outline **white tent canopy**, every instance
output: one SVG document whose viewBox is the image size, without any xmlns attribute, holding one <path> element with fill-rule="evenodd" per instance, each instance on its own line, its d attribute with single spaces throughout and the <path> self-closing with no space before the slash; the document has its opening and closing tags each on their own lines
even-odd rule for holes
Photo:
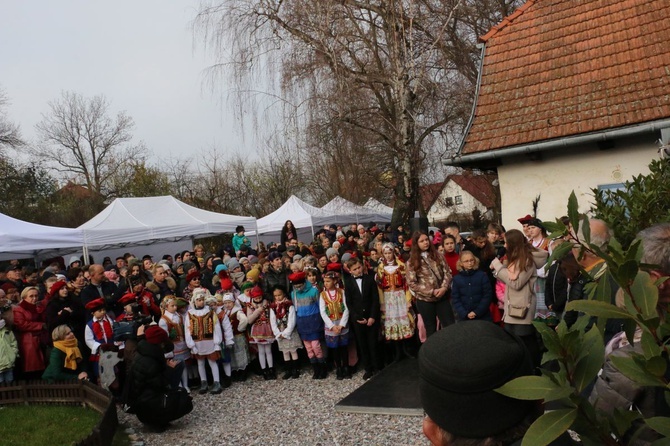
<svg viewBox="0 0 670 446">
<path fill-rule="evenodd" d="M 236 226 L 241 225 L 248 229 L 255 229 L 256 218 L 223 214 L 207 211 L 188 205 L 171 196 L 159 196 L 161 197 L 117 198 L 101 212 L 77 229 L 83 231 L 85 247 L 135 246 L 151 244 L 157 241 L 176 241 L 189 238 L 202 237 L 235 232 Z"/>
<path fill-rule="evenodd" d="M 62 228 L 35 224 L 16 219 L 0 213 L 0 260 L 40 256 L 45 257 L 53 254 L 52 250 L 58 250 L 70 248 L 81 249 L 84 241 L 83 232 L 79 229 Z"/>
<path fill-rule="evenodd" d="M 385 205 L 377 200 L 371 197 L 363 206 L 366 208 L 374 210 L 383 214 L 393 214 L 393 208 Z"/>
<path fill-rule="evenodd" d="M 392 211 L 388 212 L 381 212 L 377 210 L 363 206 L 358 205 L 339 196 L 337 196 L 332 200 L 321 208 L 321 209 L 334 215 L 340 215 L 349 216 L 349 221 L 353 215 L 356 223 L 366 223 L 372 221 L 378 223 L 387 223 L 391 221 Z"/>
</svg>

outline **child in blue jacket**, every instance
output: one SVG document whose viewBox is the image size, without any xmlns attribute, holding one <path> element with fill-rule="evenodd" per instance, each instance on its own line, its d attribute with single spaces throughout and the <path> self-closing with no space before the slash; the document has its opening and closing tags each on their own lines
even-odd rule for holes
<svg viewBox="0 0 670 446">
<path fill-rule="evenodd" d="M 479 259 L 470 251 L 462 251 L 457 265 L 460 273 L 454 276 L 452 282 L 452 304 L 457 317 L 459 321 L 478 320 L 493 320 L 490 311 L 490 305 L 492 301 L 492 290 L 491 283 L 486 273 L 478 269 L 479 265 Z"/>
</svg>

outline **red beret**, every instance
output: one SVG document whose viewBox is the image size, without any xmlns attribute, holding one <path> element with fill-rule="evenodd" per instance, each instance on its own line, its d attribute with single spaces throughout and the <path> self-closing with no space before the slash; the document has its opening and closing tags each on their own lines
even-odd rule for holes
<svg viewBox="0 0 670 446">
<path fill-rule="evenodd" d="M 259 286 L 255 286 L 251 289 L 250 293 L 250 297 L 253 298 L 259 297 L 263 295 L 263 293 L 260 287 Z"/>
<path fill-rule="evenodd" d="M 233 288 L 233 284 L 232 280 L 228 278 L 225 278 L 221 280 L 220 285 L 221 289 L 224 290 L 230 290 Z"/>
<path fill-rule="evenodd" d="M 298 271 L 289 275 L 288 278 L 291 283 L 297 283 L 295 284 L 304 283 L 306 280 L 306 273 L 302 271 Z"/>
<path fill-rule="evenodd" d="M 8 293 L 10 289 L 17 289 L 17 287 L 14 283 L 8 282 L 7 282 L 0 286 L 0 288 L 6 293 Z"/>
<path fill-rule="evenodd" d="M 152 344 L 160 344 L 164 342 L 169 341 L 168 333 L 157 325 L 153 325 L 148 327 L 145 331 L 145 337 L 146 341 Z"/>
<path fill-rule="evenodd" d="M 53 284 L 49 293 L 51 297 L 56 296 L 60 289 L 61 289 L 67 285 L 66 281 L 60 280 Z"/>
<path fill-rule="evenodd" d="M 105 308 L 105 302 L 103 298 L 99 298 L 93 300 L 89 302 L 85 305 L 85 308 L 93 312 L 101 308 Z"/>
<path fill-rule="evenodd" d="M 124 305 L 137 302 L 136 294 L 132 293 L 128 293 L 124 295 L 123 295 L 121 299 L 118 302 L 119 304 Z"/>
<path fill-rule="evenodd" d="M 338 273 L 342 270 L 342 264 L 340 263 L 330 263 L 326 266 L 326 270 L 329 271 L 339 272 Z"/>
<path fill-rule="evenodd" d="M 186 278 L 186 281 L 189 282 L 194 279 L 196 278 L 200 278 L 200 272 L 198 271 L 194 271 L 190 273 L 189 273 Z"/>
</svg>

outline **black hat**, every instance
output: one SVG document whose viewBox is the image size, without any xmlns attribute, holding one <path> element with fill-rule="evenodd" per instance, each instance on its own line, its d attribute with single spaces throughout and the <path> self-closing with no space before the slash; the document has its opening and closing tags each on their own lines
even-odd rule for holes
<svg viewBox="0 0 670 446">
<path fill-rule="evenodd" d="M 420 394 L 422 405 L 427 415 L 441 428 L 454 435 L 467 438 L 484 438 L 499 434 L 517 425 L 536 407 L 536 402 L 519 400 L 503 396 L 494 390 L 518 376 L 533 375 L 533 368 L 528 351 L 520 339 L 490 322 L 474 320 L 453 324 L 432 335 L 423 345 L 419 353 Z"/>
<path fill-rule="evenodd" d="M 542 223 L 542 221 L 537 218 L 533 218 L 529 220 L 525 223 L 529 226 L 533 226 L 537 227 L 541 229 L 545 229 Z"/>
<path fill-rule="evenodd" d="M 6 273 L 12 271 L 21 270 L 21 267 L 17 264 L 15 264 L 11 265 L 11 264 L 5 268 L 5 271 Z"/>
</svg>

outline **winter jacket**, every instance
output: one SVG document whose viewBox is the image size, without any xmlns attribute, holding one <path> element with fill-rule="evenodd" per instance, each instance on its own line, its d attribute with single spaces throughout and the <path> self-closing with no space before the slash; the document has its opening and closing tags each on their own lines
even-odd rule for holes
<svg viewBox="0 0 670 446">
<path fill-rule="evenodd" d="M 83 342 L 86 322 L 86 311 L 84 307 L 79 301 L 68 296 L 64 299 L 58 298 L 51 299 L 47 305 L 45 312 L 47 327 L 47 332 L 51 333 L 53 329 L 60 325 L 68 325 L 75 334 L 75 335 L 80 342 Z M 72 311 L 63 310 L 68 306 Z"/>
<path fill-rule="evenodd" d="M 420 267 L 415 270 L 411 262 L 407 262 L 407 272 L 406 277 L 409 288 L 415 295 L 418 300 L 429 302 L 436 302 L 440 300 L 433 295 L 433 290 L 444 287 L 449 287 L 451 283 L 452 277 L 450 270 L 443 256 L 437 255 L 437 262 L 429 257 L 421 257 Z"/>
<path fill-rule="evenodd" d="M 0 331 L 0 371 L 2 371 L 13 368 L 19 351 L 17 341 L 12 331 L 6 327 L 3 327 Z"/>
<path fill-rule="evenodd" d="M 251 248 L 251 243 L 248 238 L 244 235 L 240 236 L 239 234 L 235 234 L 232 239 L 232 243 L 235 253 L 239 253 L 241 246 L 245 245 L 246 246 L 250 248 Z"/>
<path fill-rule="evenodd" d="M 78 375 L 85 370 L 85 362 L 83 361 L 79 362 L 76 370 L 72 370 L 64 367 L 66 354 L 57 348 L 53 348 L 51 351 L 49 364 L 42 376 L 42 379 L 47 380 L 51 382 L 56 381 L 65 381 L 78 379 Z"/>
<path fill-rule="evenodd" d="M 287 272 L 283 269 L 279 271 L 275 270 L 271 265 L 268 270 L 264 275 L 262 283 L 262 288 L 265 296 L 267 300 L 271 301 L 273 300 L 272 293 L 272 287 L 275 285 L 279 285 L 283 286 L 286 291 L 289 292 L 289 285 L 288 276 Z"/>
<path fill-rule="evenodd" d="M 536 307 L 537 303 L 534 288 L 537 277 L 537 269 L 544 265 L 548 256 L 548 252 L 543 250 L 534 250 L 532 254 L 534 265 L 528 267 L 524 270 L 519 272 L 518 276 L 515 280 L 511 280 L 508 268 L 501 263 L 499 259 L 494 258 L 491 264 L 495 271 L 495 276 L 507 285 L 506 288 L 504 314 L 503 322 L 506 324 L 512 324 L 531 325 L 533 319 L 536 311 Z M 524 306 L 528 305 L 528 310 L 524 318 L 512 317 L 509 313 L 510 305 L 520 306 Z"/>
<path fill-rule="evenodd" d="M 589 402 L 596 408 L 611 414 L 616 410 L 629 410 L 632 406 L 634 411 L 638 411 L 646 418 L 657 416 L 670 417 L 670 409 L 663 395 L 664 391 L 663 387 L 645 387 L 635 382 L 623 374 L 612 362 L 612 357 L 626 358 L 634 354 L 643 354 L 641 342 L 637 338 L 633 347 L 627 341 L 623 332 L 613 338 L 607 348 L 614 348 L 612 352 L 607 356 L 601 372 L 597 378 L 595 385 L 589 398 Z M 630 444 L 639 445 L 647 445 L 660 437 L 655 432 L 648 429 L 643 430 L 638 439 Z M 631 429 L 631 433 L 641 425 L 637 422 Z M 635 336 L 640 334 L 639 328 Z"/>
<path fill-rule="evenodd" d="M 150 290 L 154 294 L 156 301 L 160 304 L 165 297 L 169 295 L 174 295 L 177 288 L 177 284 L 175 280 L 171 277 L 167 277 L 163 282 L 150 281 L 146 283 L 146 288 Z"/>
<path fill-rule="evenodd" d="M 25 307 L 31 306 L 26 301 L 22 301 L 19 305 L 13 307 L 14 322 L 18 338 L 19 347 L 22 370 L 26 372 L 41 371 L 45 369 L 45 361 L 41 346 L 41 341 L 47 339 L 46 332 L 42 318 L 42 314 L 31 311 Z"/>
<path fill-rule="evenodd" d="M 464 321 L 470 320 L 467 315 L 471 312 L 475 312 L 476 319 L 493 320 L 489 310 L 492 297 L 492 288 L 487 274 L 480 270 L 461 270 L 458 275 L 454 276 L 452 283 L 452 304 L 457 316 L 459 320 Z"/>
</svg>

